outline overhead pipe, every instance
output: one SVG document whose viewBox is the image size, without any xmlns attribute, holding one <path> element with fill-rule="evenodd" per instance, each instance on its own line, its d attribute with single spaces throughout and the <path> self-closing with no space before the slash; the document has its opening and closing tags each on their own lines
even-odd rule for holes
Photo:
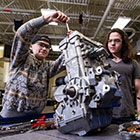
<svg viewBox="0 0 140 140">
<path fill-rule="evenodd" d="M 97 35 L 105 20 L 107 16 L 110 11 L 110 8 L 111 10 L 113 3 L 114 5 L 115 0 L 110 0 L 105 12 L 98 26 L 96 31 L 95 32 L 93 37 L 91 37 L 91 39 L 95 39 L 95 38 Z"/>
<path fill-rule="evenodd" d="M 136 34 L 136 30 L 133 28 L 124 28 L 124 30 L 127 34 L 127 32 L 131 32 L 131 35 L 129 36 L 128 37 L 130 41 L 134 36 Z"/>
<path fill-rule="evenodd" d="M 136 30 L 133 28 L 124 28 L 124 30 L 126 33 L 129 32 L 132 34 L 129 36 L 128 37 L 131 44 L 133 42 L 133 38 L 136 33 Z"/>
</svg>

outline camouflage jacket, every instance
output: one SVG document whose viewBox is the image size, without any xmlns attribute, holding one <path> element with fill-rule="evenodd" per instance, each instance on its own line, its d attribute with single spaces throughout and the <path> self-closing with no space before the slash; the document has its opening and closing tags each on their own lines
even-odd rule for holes
<svg viewBox="0 0 140 140">
<path fill-rule="evenodd" d="M 6 110 L 8 110 L 16 112 L 31 113 L 40 113 L 44 108 L 46 104 L 47 94 L 49 81 L 48 79 L 58 72 L 63 59 L 63 55 L 59 55 L 61 56 L 54 62 L 48 62 L 45 60 L 39 61 L 34 55 L 30 53 L 29 47 L 31 40 L 33 37 L 42 26 L 46 24 L 43 19 L 43 17 L 38 17 L 40 18 L 33 19 L 22 25 L 18 30 L 15 35 L 13 42 L 11 54 L 11 62 L 8 80 L 6 85 L 5 92 L 2 103 L 3 103 L 4 108 L 2 110 L 3 113 Z"/>
</svg>

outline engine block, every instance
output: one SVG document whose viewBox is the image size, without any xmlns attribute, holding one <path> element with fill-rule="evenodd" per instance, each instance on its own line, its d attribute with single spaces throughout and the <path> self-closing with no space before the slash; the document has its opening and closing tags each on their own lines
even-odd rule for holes
<svg viewBox="0 0 140 140">
<path fill-rule="evenodd" d="M 110 66 L 106 63 L 106 59 L 108 56 L 108 54 L 101 44 L 97 42 L 91 40 L 79 32 L 75 31 L 59 43 L 59 48 L 63 53 L 65 57 L 65 61 L 66 71 L 67 74 L 65 78 L 65 84 L 58 86 L 54 93 L 54 96 L 59 105 L 55 111 L 54 119 L 55 117 L 55 124 L 57 128 L 60 132 L 65 133 L 77 134 L 81 136 L 88 134 L 89 132 L 98 130 L 107 126 L 111 123 L 112 115 L 111 111 L 113 107 L 118 106 L 118 103 L 121 97 L 121 94 L 119 86 L 120 82 L 119 81 L 119 74 L 115 71 L 111 73 L 108 69 Z"/>
</svg>

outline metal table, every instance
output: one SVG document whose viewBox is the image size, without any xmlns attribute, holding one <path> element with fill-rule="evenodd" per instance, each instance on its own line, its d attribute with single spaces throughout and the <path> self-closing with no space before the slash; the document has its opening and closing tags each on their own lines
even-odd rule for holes
<svg viewBox="0 0 140 140">
<path fill-rule="evenodd" d="M 99 132 L 97 132 L 89 136 L 85 136 L 81 137 L 76 135 L 64 134 L 60 133 L 57 129 L 51 130 L 43 130 L 32 132 L 28 132 L 21 134 L 14 134 L 10 135 L 0 136 L 0 140 L 121 140 L 122 138 L 118 133 L 118 129 L 119 125 L 115 124 L 112 124 L 103 130 Z"/>
</svg>

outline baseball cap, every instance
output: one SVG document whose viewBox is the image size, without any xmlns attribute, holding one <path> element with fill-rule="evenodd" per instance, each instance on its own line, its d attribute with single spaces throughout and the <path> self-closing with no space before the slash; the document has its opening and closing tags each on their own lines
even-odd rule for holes
<svg viewBox="0 0 140 140">
<path fill-rule="evenodd" d="M 38 41 L 44 41 L 50 44 L 51 47 L 51 42 L 49 37 L 45 35 L 34 35 L 36 36 L 32 39 L 31 43 L 34 44 Z"/>
</svg>

